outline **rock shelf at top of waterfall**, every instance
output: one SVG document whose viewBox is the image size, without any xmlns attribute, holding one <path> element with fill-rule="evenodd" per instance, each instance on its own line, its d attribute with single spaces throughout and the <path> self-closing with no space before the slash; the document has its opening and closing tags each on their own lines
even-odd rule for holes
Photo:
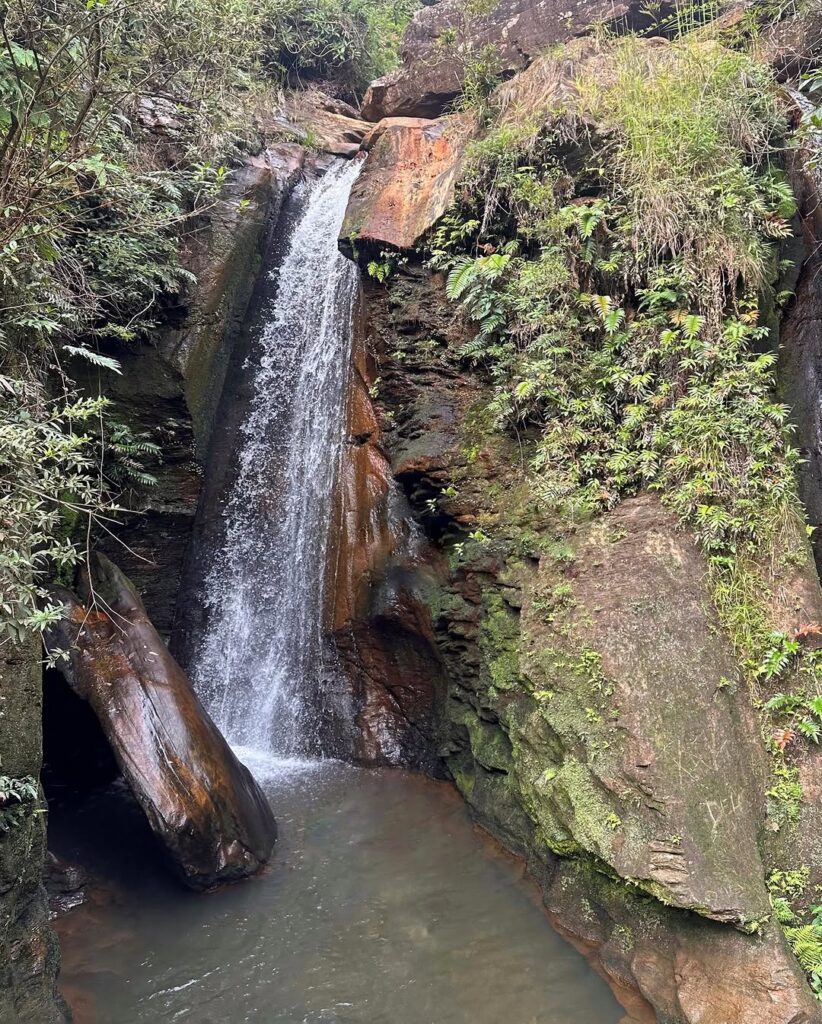
<svg viewBox="0 0 822 1024">
<path fill-rule="evenodd" d="M 207 574 L 204 596 L 208 617 L 193 671 L 198 688 L 216 722 L 232 743 L 279 757 L 305 757 L 328 753 L 329 723 L 345 723 L 346 710 L 334 684 L 334 657 L 324 649 L 323 608 L 328 541 L 335 481 L 344 440 L 346 383 L 353 331 L 353 312 L 358 280 L 356 267 L 339 253 L 337 241 L 352 184 L 359 172 L 359 162 L 337 161 L 319 180 L 303 185 L 302 208 L 277 275 L 277 289 L 250 357 L 254 393 L 240 436 L 236 476 L 225 506 L 224 540 Z"/>
</svg>

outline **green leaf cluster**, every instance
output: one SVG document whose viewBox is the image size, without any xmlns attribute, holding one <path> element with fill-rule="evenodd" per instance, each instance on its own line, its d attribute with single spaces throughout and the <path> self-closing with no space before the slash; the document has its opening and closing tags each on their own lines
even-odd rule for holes
<svg viewBox="0 0 822 1024">
<path fill-rule="evenodd" d="M 489 374 L 497 391 L 492 407 L 497 422 L 536 438 L 533 464 L 545 499 L 584 514 L 604 509 L 642 488 L 655 488 L 694 530 L 708 552 L 719 556 L 758 543 L 770 520 L 762 511 L 793 502 L 796 454 L 786 439 L 786 409 L 772 398 L 775 354 L 767 349 L 761 301 L 778 260 L 778 240 L 788 232 L 794 201 L 778 164 L 779 141 L 787 127 L 775 104 L 772 82 L 749 57 L 685 39 L 654 56 L 636 40 L 616 40 L 606 52 L 615 69 L 609 81 L 578 78 L 579 105 L 589 121 L 577 131 L 580 109 L 552 111 L 514 123 L 505 114 L 477 145 L 456 205 L 428 241 L 431 264 L 448 271 L 447 294 L 463 308 L 478 330 L 462 355 Z"/>
<path fill-rule="evenodd" d="M 23 822 L 27 808 L 38 799 L 38 785 L 37 780 L 30 776 L 19 778 L 0 774 L 0 835 L 8 833 Z"/>
</svg>

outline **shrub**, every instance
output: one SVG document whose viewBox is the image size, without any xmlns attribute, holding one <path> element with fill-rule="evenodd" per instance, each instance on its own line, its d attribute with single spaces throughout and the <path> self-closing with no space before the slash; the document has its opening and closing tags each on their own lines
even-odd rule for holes
<svg viewBox="0 0 822 1024">
<path fill-rule="evenodd" d="M 767 335 L 759 302 L 777 268 L 779 239 L 788 233 L 794 200 L 776 161 L 785 127 L 767 74 L 746 55 L 687 39 L 660 48 L 631 39 L 613 41 L 577 64 L 576 98 L 529 111 L 523 122 L 508 108 L 476 147 L 456 207 L 429 239 L 432 262 L 449 270 L 448 291 L 480 328 L 463 355 L 489 371 L 497 387 L 493 408 L 499 422 L 539 434 L 534 461 L 544 498 L 586 511 L 606 508 L 642 487 L 656 487 L 713 554 L 759 539 L 776 510 L 794 501 L 793 470 L 797 457 L 785 439 L 786 410 L 772 399 L 774 354 L 760 350 Z"/>
<path fill-rule="evenodd" d="M 156 445 L 113 421 L 105 399 L 78 400 L 70 370 L 76 359 L 91 361 L 104 373 L 120 372 L 116 347 L 145 340 L 161 320 L 165 302 L 192 282 L 180 255 L 186 232 L 207 213 L 228 173 L 227 164 L 259 145 L 249 113 L 265 90 L 304 75 L 330 75 L 348 92 L 390 65 L 412 1 L 356 0 L 143 0 L 24 0 L 1 8 L 3 35 L 0 45 L 0 579 L 0 629 L 15 636 L 21 628 L 42 628 L 53 611 L 43 610 L 43 578 L 76 562 L 87 539 L 87 518 L 110 517 L 123 490 L 153 481 L 144 463 L 160 454 Z M 144 123 L 146 97 L 161 105 L 165 123 L 156 134 Z"/>
</svg>

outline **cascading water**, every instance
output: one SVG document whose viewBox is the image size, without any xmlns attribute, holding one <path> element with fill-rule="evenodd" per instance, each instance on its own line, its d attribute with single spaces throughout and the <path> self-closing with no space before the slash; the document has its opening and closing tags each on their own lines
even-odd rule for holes
<svg viewBox="0 0 822 1024">
<path fill-rule="evenodd" d="M 290 202 L 281 222 L 296 223 L 279 271 L 271 281 L 273 301 L 263 305 L 251 357 L 226 396 L 246 412 L 225 507 L 225 528 L 205 579 L 206 629 L 194 662 L 197 684 L 216 721 L 262 781 L 281 825 L 275 869 L 249 885 L 228 886 L 207 900 L 193 899 L 156 871 L 156 850 L 141 825 L 139 811 L 115 789 L 50 804 L 50 846 L 68 862 L 79 862 L 110 895 L 61 917 L 64 982 L 88 1021 L 145 1024 L 176 1020 L 266 1024 L 466 1023 L 613 1024 L 623 1016 L 600 977 L 547 926 L 537 902 L 522 887 L 520 868 L 479 842 L 467 810 L 444 785 L 402 772 L 373 772 L 318 758 L 296 766 L 290 758 L 321 752 L 326 719 L 351 723 L 348 707 L 334 705 L 334 668 L 323 655 L 324 580 L 336 476 L 343 449 L 356 271 L 337 251 L 337 238 L 357 164 L 340 164 Z M 424 540 L 409 523 L 402 493 L 392 486 L 386 511 L 393 542 L 410 557 Z M 237 420 L 227 416 L 226 438 L 234 438 Z"/>
<path fill-rule="evenodd" d="M 344 439 L 346 386 L 353 330 L 353 310 L 358 280 L 356 267 L 339 253 L 337 243 L 349 195 L 361 164 L 339 161 L 316 183 L 305 186 L 304 206 L 279 271 L 276 294 L 256 351 L 262 354 L 253 377 L 253 395 L 240 440 L 236 478 L 227 504 L 224 542 L 206 578 L 204 599 L 209 622 L 193 667 L 196 684 L 218 726 L 233 744 L 282 757 L 322 754 L 321 717 L 339 709 L 323 708 L 321 690 L 330 669 L 323 651 L 322 625 L 325 575 L 334 486 Z"/>
</svg>

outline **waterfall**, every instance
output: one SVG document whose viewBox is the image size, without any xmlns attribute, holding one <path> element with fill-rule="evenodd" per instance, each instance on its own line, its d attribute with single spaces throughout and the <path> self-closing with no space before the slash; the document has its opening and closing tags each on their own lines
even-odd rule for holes
<svg viewBox="0 0 822 1024">
<path fill-rule="evenodd" d="M 323 649 L 322 627 L 326 565 L 335 482 L 344 441 L 346 385 L 352 344 L 354 304 L 358 279 L 356 266 L 339 254 L 337 242 L 351 187 L 360 169 L 359 161 L 339 161 L 318 181 L 305 186 L 302 210 L 277 275 L 277 289 L 248 366 L 253 378 L 253 394 L 238 446 L 235 480 L 226 505 L 224 542 L 207 574 L 204 597 L 208 624 L 193 666 L 195 682 L 218 726 L 233 744 L 282 757 L 322 754 L 324 723 L 342 711 L 327 704 L 335 698 L 326 681 L 334 669 Z"/>
</svg>

